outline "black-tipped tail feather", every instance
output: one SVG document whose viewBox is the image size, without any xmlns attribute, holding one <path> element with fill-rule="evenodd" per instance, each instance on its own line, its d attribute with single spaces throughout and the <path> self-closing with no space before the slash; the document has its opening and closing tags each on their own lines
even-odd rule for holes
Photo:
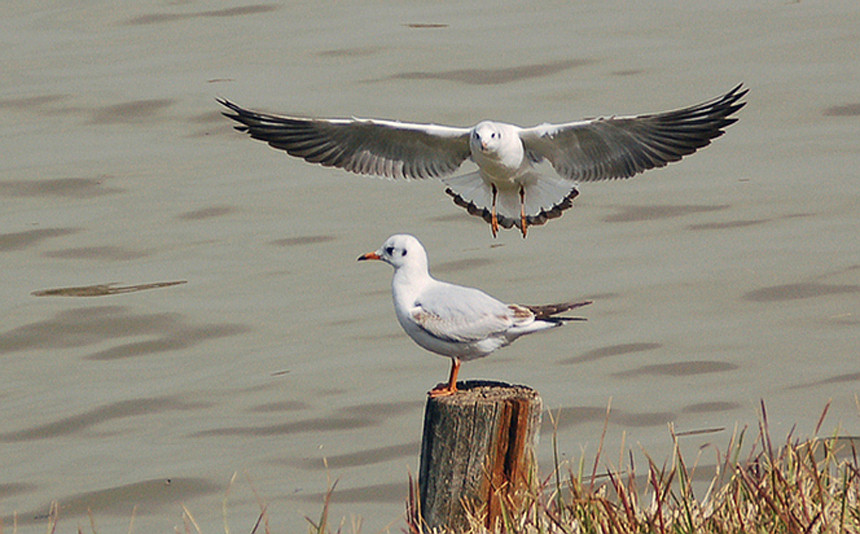
<svg viewBox="0 0 860 534">
<path fill-rule="evenodd" d="M 569 302 L 544 305 L 523 305 L 534 314 L 536 319 L 543 320 L 549 322 L 580 321 L 588 320 L 583 317 L 558 317 L 557 314 L 565 312 L 572 309 L 582 307 L 590 304 L 594 301 L 588 301 Z"/>
<path fill-rule="evenodd" d="M 526 216 L 526 222 L 528 226 L 536 226 L 545 224 L 548 220 L 560 217 L 564 211 L 573 206 L 573 200 L 577 197 L 579 193 L 577 189 L 573 188 L 567 196 L 548 210 L 543 210 L 536 215 L 532 215 Z M 490 209 L 478 206 L 473 202 L 466 200 L 459 194 L 449 187 L 445 189 L 445 193 L 452 197 L 455 204 L 465 209 L 469 214 L 480 217 L 489 224 L 492 224 L 492 214 Z M 514 227 L 521 228 L 522 224 L 520 218 L 509 217 L 502 214 L 497 211 L 497 219 L 500 226 L 507 229 Z"/>
</svg>

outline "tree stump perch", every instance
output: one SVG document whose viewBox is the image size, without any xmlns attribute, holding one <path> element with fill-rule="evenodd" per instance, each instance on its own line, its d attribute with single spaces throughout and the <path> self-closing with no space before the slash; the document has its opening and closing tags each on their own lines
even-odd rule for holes
<svg viewBox="0 0 860 534">
<path fill-rule="evenodd" d="M 490 381 L 467 381 L 459 384 L 458 394 L 428 399 L 426 404 L 419 474 L 420 517 L 428 529 L 443 527 L 455 531 L 465 530 L 469 522 L 469 513 L 483 519 L 486 527 L 491 529 L 499 516 L 502 502 L 508 510 L 518 507 L 522 491 L 527 490 L 537 471 L 535 452 L 542 407 L 538 393 L 531 388 Z"/>
</svg>

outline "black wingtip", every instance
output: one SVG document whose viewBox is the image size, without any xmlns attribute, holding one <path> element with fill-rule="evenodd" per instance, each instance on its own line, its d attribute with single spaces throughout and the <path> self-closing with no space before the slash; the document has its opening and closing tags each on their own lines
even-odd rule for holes
<svg viewBox="0 0 860 534">
<path fill-rule="evenodd" d="M 714 103 L 714 107 L 726 110 L 725 116 L 728 117 L 744 107 L 748 102 L 739 101 L 750 92 L 749 88 L 744 88 L 743 82 L 741 82 L 720 98 L 715 99 Z M 734 122 L 738 119 L 735 118 L 729 118 Z"/>
<path fill-rule="evenodd" d="M 237 113 L 241 108 L 232 102 L 225 98 L 221 97 L 216 97 L 215 100 L 217 103 Z"/>
<path fill-rule="evenodd" d="M 230 119 L 235 121 L 240 122 L 241 115 L 244 110 L 241 107 L 225 98 L 220 97 L 216 97 L 215 100 L 217 103 L 229 109 L 233 113 L 226 111 L 222 110 L 221 114 L 226 117 Z M 240 129 L 237 126 L 236 129 Z"/>
</svg>

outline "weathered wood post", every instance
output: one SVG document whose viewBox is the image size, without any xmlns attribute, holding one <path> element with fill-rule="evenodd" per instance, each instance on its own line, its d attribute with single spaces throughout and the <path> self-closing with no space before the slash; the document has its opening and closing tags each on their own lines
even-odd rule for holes
<svg viewBox="0 0 860 534">
<path fill-rule="evenodd" d="M 491 529 L 499 516 L 501 501 L 509 509 L 519 507 L 519 497 L 537 473 L 535 451 L 541 415 L 541 399 L 536 391 L 527 387 L 487 381 L 467 381 L 458 384 L 459 390 L 455 395 L 429 398 L 426 403 L 419 476 L 420 516 L 428 530 L 439 527 L 461 532 L 467 526 L 469 512 L 484 518 L 485 526 Z"/>
</svg>

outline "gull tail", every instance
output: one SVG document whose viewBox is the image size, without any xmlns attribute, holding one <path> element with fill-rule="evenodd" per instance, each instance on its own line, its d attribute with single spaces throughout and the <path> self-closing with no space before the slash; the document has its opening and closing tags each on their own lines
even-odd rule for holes
<svg viewBox="0 0 860 534">
<path fill-rule="evenodd" d="M 575 183 L 546 176 L 535 176 L 528 179 L 526 184 L 523 207 L 526 215 L 526 223 L 530 226 L 541 225 L 554 218 L 561 216 L 563 212 L 573 206 L 573 200 L 579 193 Z M 489 224 L 492 219 L 492 189 L 477 171 L 469 174 L 441 179 L 448 186 L 444 192 L 452 197 L 455 204 L 466 209 L 471 214 L 482 218 Z M 515 186 L 508 188 L 498 188 L 496 207 L 497 219 L 500 226 L 507 229 L 514 227 L 521 228 L 519 186 Z"/>
<path fill-rule="evenodd" d="M 584 321 L 588 319 L 581 317 L 557 317 L 556 315 L 572 309 L 582 307 L 591 304 L 593 301 L 581 301 L 577 302 L 569 302 L 535 306 L 531 306 L 527 305 L 523 306 L 533 313 L 536 319 L 549 322 L 560 323 L 566 321 Z"/>
</svg>

